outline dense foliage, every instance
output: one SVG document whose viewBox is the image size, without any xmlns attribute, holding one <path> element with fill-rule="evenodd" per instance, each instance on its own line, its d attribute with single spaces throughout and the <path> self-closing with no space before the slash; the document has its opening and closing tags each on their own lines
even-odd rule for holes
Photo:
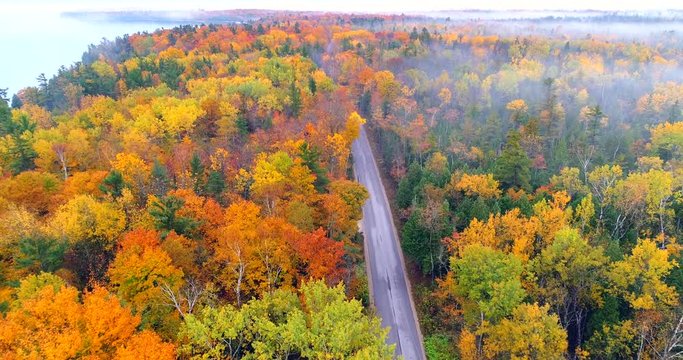
<svg viewBox="0 0 683 360">
<path fill-rule="evenodd" d="M 12 107 L 0 100 L 0 160 L 4 175 L 0 183 L 0 355 L 9 358 L 175 358 L 229 357 L 234 358 L 391 358 L 393 351 L 377 318 L 365 311 L 368 295 L 357 225 L 368 191 L 348 178 L 350 148 L 364 121 L 355 111 L 346 89 L 325 73 L 300 44 L 293 29 L 264 25 L 186 27 L 128 36 L 90 48 L 81 61 L 51 79 L 39 78 L 39 87 L 22 89 Z"/>
<path fill-rule="evenodd" d="M 614 36 L 589 35 L 540 25 L 525 36 L 500 24 L 451 24 L 446 21 L 436 24 L 418 23 L 413 30 L 390 32 L 393 38 L 408 37 L 390 47 L 380 32 L 355 47 L 364 64 L 375 69 L 373 82 L 366 82 L 358 99 L 360 113 L 368 118 L 388 178 L 396 185 L 395 202 L 397 215 L 402 219 L 402 246 L 415 266 L 416 296 L 428 354 L 431 359 L 452 358 L 457 355 L 464 359 L 499 358 L 675 358 L 683 349 L 683 277 L 681 248 L 677 241 L 683 233 L 681 154 L 683 88 L 680 83 L 682 40 L 673 34 Z"/>
<path fill-rule="evenodd" d="M 390 358 L 392 351 L 376 318 L 366 315 L 356 297 L 368 301 L 357 224 L 368 192 L 350 179 L 350 146 L 366 119 L 392 191 L 404 249 L 415 269 L 416 299 L 429 359 L 536 358 L 672 358 L 683 351 L 681 236 L 683 172 L 683 87 L 680 77 L 683 43 L 675 33 L 632 40 L 542 29 L 517 33 L 479 23 L 465 23 L 400 16 L 369 17 L 340 15 L 280 14 L 242 25 L 189 26 L 127 36 L 91 47 L 80 62 L 20 92 L 10 105 L 0 100 L 0 159 L 4 176 L 0 182 L 0 352 L 9 357 L 143 357 L 146 350 L 161 358 Z"/>
</svg>

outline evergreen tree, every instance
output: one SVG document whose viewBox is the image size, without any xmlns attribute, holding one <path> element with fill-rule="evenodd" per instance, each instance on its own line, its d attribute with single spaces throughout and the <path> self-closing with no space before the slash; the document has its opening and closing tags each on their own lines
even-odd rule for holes
<svg viewBox="0 0 683 360">
<path fill-rule="evenodd" d="M 42 237 L 31 237 L 22 238 L 18 243 L 19 253 L 15 260 L 17 267 L 30 270 L 36 272 L 52 272 L 60 268 L 63 261 L 67 246 L 66 242 L 55 240 L 57 239 Z"/>
<path fill-rule="evenodd" d="M 9 135 L 12 141 L 8 145 L 8 159 L 4 159 L 9 162 L 9 167 L 15 175 L 23 171 L 35 168 L 34 159 L 38 156 L 33 147 L 33 134 L 36 128 L 36 124 L 30 120 L 28 116 L 24 114 L 20 115 L 17 122 L 13 120 L 11 114 L 7 115 L 8 110 L 6 102 L 2 101 L 4 111 L 0 110 L 0 134 Z M 5 111 L 5 115 L 1 114 Z"/>
<path fill-rule="evenodd" d="M 359 111 L 363 118 L 371 118 L 372 113 L 371 109 L 371 105 L 372 95 L 370 91 L 365 91 L 361 96 L 358 102 L 358 107 Z"/>
<path fill-rule="evenodd" d="M 420 41 L 424 44 L 427 45 L 431 43 L 431 35 L 428 30 L 427 28 L 423 27 L 419 36 Z"/>
<path fill-rule="evenodd" d="M 177 215 L 177 211 L 182 208 L 185 203 L 183 199 L 173 196 L 166 196 L 157 201 L 153 202 L 149 212 L 154 219 L 156 229 L 161 231 L 164 237 L 173 230 L 180 235 L 189 235 L 199 224 L 194 219 Z"/>
<path fill-rule="evenodd" d="M 11 105 L 12 108 L 15 109 L 21 108 L 23 105 L 23 103 L 21 99 L 16 94 L 12 96 Z"/>
<path fill-rule="evenodd" d="M 159 75 L 162 81 L 170 88 L 174 90 L 178 89 L 180 77 L 186 69 L 179 62 L 173 59 L 163 59 L 163 58 L 159 60 Z"/>
<path fill-rule="evenodd" d="M 12 116 L 11 111 L 6 101 L 0 101 L 0 135 L 5 135 L 10 133 L 13 125 L 12 120 Z"/>
<path fill-rule="evenodd" d="M 416 27 L 413 27 L 413 28 L 410 34 L 410 39 L 413 40 L 417 40 L 419 38 L 419 34 Z"/>
<path fill-rule="evenodd" d="M 204 186 L 204 173 L 205 169 L 198 154 L 194 153 L 192 158 L 190 162 L 190 175 L 193 181 L 193 188 L 194 192 L 198 194 L 202 193 Z"/>
<path fill-rule="evenodd" d="M 482 136 L 483 144 L 487 150 L 492 151 L 496 153 L 500 150 L 500 146 L 503 138 L 502 127 L 502 123 L 500 118 L 497 112 L 492 112 L 487 118 L 484 127 L 484 131 L 482 132 Z"/>
<path fill-rule="evenodd" d="M 422 170 L 420 166 L 417 162 L 413 162 L 410 166 L 406 175 L 399 183 L 396 198 L 397 203 L 400 208 L 405 208 L 409 207 L 412 203 L 415 197 L 415 189 L 420 182 L 422 178 Z"/>
<path fill-rule="evenodd" d="M 317 91 L 317 86 L 315 80 L 311 77 L 309 77 L 308 84 L 309 89 L 313 95 L 315 95 Z"/>
<path fill-rule="evenodd" d="M 100 191 L 106 194 L 108 194 L 115 198 L 120 197 L 125 186 L 122 174 L 116 170 L 111 170 L 108 175 L 104 178 L 103 182 L 99 186 Z"/>
<path fill-rule="evenodd" d="M 430 244 L 430 239 L 434 239 L 430 235 L 429 230 L 425 228 L 422 223 L 419 210 L 417 210 L 412 212 L 410 217 L 403 227 L 401 237 L 401 245 L 406 254 L 416 262 L 420 267 L 423 273 L 428 274 L 433 267 L 432 264 L 432 251 L 436 244 Z"/>
<path fill-rule="evenodd" d="M 323 192 L 326 188 L 329 183 L 329 178 L 328 180 L 326 169 L 321 166 L 319 161 L 320 157 L 320 152 L 316 147 L 312 146 L 307 143 L 303 143 L 299 148 L 300 152 L 300 156 L 305 164 L 316 177 L 314 184 L 318 192 Z"/>
<path fill-rule="evenodd" d="M 587 124 L 587 129 L 590 145 L 596 146 L 598 134 L 601 124 L 601 122 L 605 115 L 602 111 L 599 105 L 597 105 L 588 108 L 587 117 L 588 115 Z"/>
<path fill-rule="evenodd" d="M 155 160 L 151 170 L 151 192 L 157 196 L 163 196 L 167 193 L 169 185 L 169 178 L 167 169 L 157 160 Z"/>
<path fill-rule="evenodd" d="M 503 152 L 496 162 L 495 172 L 495 176 L 505 187 L 515 187 L 530 191 L 530 171 L 531 161 L 528 157 L 525 151 L 520 144 L 520 135 L 517 131 L 513 130 L 508 133 L 507 143 Z"/>
<path fill-rule="evenodd" d="M 224 192 L 226 185 L 224 176 L 222 172 L 218 171 L 211 171 L 208 177 L 206 187 L 206 192 L 213 197 L 218 200 L 220 200 L 220 195 Z"/>
<path fill-rule="evenodd" d="M 250 133 L 250 129 L 248 120 L 246 118 L 242 116 L 238 116 L 235 122 L 235 125 L 240 135 L 245 136 L 249 134 Z"/>
<path fill-rule="evenodd" d="M 302 105 L 301 95 L 299 90 L 293 81 L 290 86 L 290 98 L 291 102 L 290 107 L 290 115 L 293 117 L 298 117 L 300 113 Z"/>
</svg>

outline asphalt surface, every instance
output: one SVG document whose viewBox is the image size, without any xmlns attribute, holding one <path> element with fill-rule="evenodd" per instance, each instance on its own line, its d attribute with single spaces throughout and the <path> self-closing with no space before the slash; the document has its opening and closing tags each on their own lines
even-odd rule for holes
<svg viewBox="0 0 683 360">
<path fill-rule="evenodd" d="M 388 342 L 396 344 L 396 355 L 402 355 L 405 360 L 421 360 L 425 359 L 421 336 L 413 303 L 411 297 L 410 287 L 396 229 L 393 220 L 389 204 L 369 142 L 364 128 L 362 128 L 359 138 L 354 142 L 352 147 L 355 177 L 369 191 L 369 198 L 363 207 L 363 217 L 361 228 L 365 238 L 365 250 L 371 296 L 378 313 L 382 319 L 382 325 L 390 328 Z"/>
</svg>

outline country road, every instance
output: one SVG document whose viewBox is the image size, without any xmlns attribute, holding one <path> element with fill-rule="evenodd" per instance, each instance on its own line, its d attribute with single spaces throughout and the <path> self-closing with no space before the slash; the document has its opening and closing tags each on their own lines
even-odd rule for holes
<svg viewBox="0 0 683 360">
<path fill-rule="evenodd" d="M 425 359 L 421 336 L 411 296 L 410 287 L 396 229 L 393 220 L 388 201 L 370 145 L 364 128 L 362 128 L 359 138 L 353 143 L 354 172 L 358 181 L 367 188 L 370 197 L 363 207 L 363 219 L 361 223 L 361 230 L 364 234 L 366 259 L 373 303 L 382 319 L 382 325 L 390 327 L 389 342 L 396 344 L 396 355 L 402 355 L 407 360 L 420 360 Z"/>
</svg>

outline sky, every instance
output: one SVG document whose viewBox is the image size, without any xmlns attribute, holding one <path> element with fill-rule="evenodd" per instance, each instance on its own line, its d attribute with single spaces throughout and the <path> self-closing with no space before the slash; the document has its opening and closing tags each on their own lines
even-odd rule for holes
<svg viewBox="0 0 683 360">
<path fill-rule="evenodd" d="M 356 0 L 234 0 L 127 0 L 105 1 L 67 0 L 0 0 L 3 11 L 14 12 L 36 11 L 43 12 L 82 10 L 119 10 L 123 9 L 150 10 L 189 10 L 202 9 L 209 10 L 242 8 L 337 11 L 374 12 L 402 12 L 438 10 L 483 9 L 505 10 L 510 9 L 567 10 L 584 9 L 607 10 L 648 10 L 683 9 L 683 1 L 669 0 L 561 0 L 550 1 L 546 0 L 479 0 L 475 2 L 458 0 L 402 0 L 380 1 Z"/>
</svg>

